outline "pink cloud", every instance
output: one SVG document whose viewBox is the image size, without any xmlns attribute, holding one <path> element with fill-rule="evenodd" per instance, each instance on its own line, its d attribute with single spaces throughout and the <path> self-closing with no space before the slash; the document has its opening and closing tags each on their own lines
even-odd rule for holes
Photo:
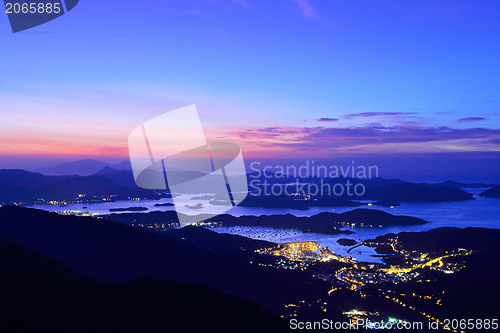
<svg viewBox="0 0 500 333">
<path fill-rule="evenodd" d="M 367 117 L 388 116 L 409 116 L 417 114 L 419 114 L 415 112 L 365 112 L 361 113 L 344 115 L 345 120 L 346 119 L 351 119 L 361 117 Z"/>
<path fill-rule="evenodd" d="M 316 120 L 319 122 L 336 122 L 340 120 L 337 118 L 320 118 Z"/>
<path fill-rule="evenodd" d="M 490 151 L 495 149 L 494 145 L 500 138 L 500 129 L 475 128 L 463 129 L 458 129 L 447 127 L 427 127 L 418 125 L 394 126 L 385 127 L 378 124 L 371 124 L 370 126 L 348 127 L 282 127 L 278 126 L 262 128 L 228 130 L 223 133 L 225 139 L 240 144 L 246 152 L 253 157 L 268 156 L 275 157 L 309 155 L 316 154 L 326 156 L 329 152 L 344 153 L 375 153 L 379 152 L 392 153 L 402 152 L 467 151 Z"/>
<path fill-rule="evenodd" d="M 463 123 L 474 122 L 479 121 L 486 120 L 486 118 L 480 117 L 466 117 L 468 118 L 463 118 L 456 121 L 458 123 Z"/>
</svg>

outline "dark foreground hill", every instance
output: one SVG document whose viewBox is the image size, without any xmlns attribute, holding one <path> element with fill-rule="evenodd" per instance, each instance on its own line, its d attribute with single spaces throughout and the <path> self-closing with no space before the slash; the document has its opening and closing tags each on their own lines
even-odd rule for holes
<svg viewBox="0 0 500 333">
<path fill-rule="evenodd" d="M 225 294 L 204 284 L 188 284 L 144 278 L 136 280 L 120 285 L 111 285 L 102 283 L 71 270 L 55 260 L 0 237 L 0 332 L 7 332 L 177 332 L 197 332 L 206 331 L 229 332 L 284 332 L 286 327 L 279 319 L 256 304 L 243 299 Z"/>
<path fill-rule="evenodd" d="M 218 251 L 234 251 L 238 252 L 244 249 L 248 251 L 251 251 L 272 246 L 276 244 L 265 241 L 255 240 L 242 236 L 226 234 L 219 234 L 203 228 L 191 226 L 186 226 L 186 227 L 169 231 L 167 235 L 178 240 L 181 240 L 193 246 Z"/>
<path fill-rule="evenodd" d="M 498 282 L 500 278 L 500 229 L 470 228 L 463 229 L 446 227 L 434 229 L 426 232 L 406 232 L 381 236 L 376 238 L 376 242 L 384 242 L 391 238 L 398 237 L 398 246 L 409 252 L 427 253 L 432 259 L 460 248 L 473 251 L 471 255 L 459 258 L 457 262 L 464 261 L 464 268 L 452 274 L 439 273 L 429 269 L 424 272 L 429 280 L 428 283 L 419 283 L 418 279 L 409 283 L 400 285 L 393 285 L 392 290 L 396 293 L 409 295 L 413 292 L 420 295 L 439 295 L 441 306 L 433 305 L 417 304 L 422 310 L 433 314 L 439 318 L 477 318 L 483 320 L 487 319 L 498 318 L 498 300 L 500 296 L 500 286 Z M 479 328 L 465 331 L 470 332 L 486 332 L 486 329 Z M 408 302 L 416 302 L 408 297 Z"/>
<path fill-rule="evenodd" d="M 163 234 L 154 234 L 104 219 L 86 218 L 71 216 L 63 216 L 38 210 L 8 206 L 0 207 L 0 236 L 54 258 L 76 271 L 103 281 L 122 283 L 145 276 L 156 278 L 187 282 L 206 283 L 225 292 L 255 301 L 278 313 L 283 304 L 317 298 L 328 290 L 328 284 L 323 281 L 313 278 L 306 272 L 277 270 L 269 267 L 263 267 L 253 263 L 256 254 L 250 250 L 246 251 L 242 250 L 245 246 L 251 248 L 250 240 L 245 240 L 246 245 L 234 246 L 238 251 L 222 251 L 194 246 Z"/>
<path fill-rule="evenodd" d="M 71 332 L 93 332 L 94 318 L 107 327 L 117 327 L 116 332 L 129 332 L 140 324 L 143 332 L 150 332 L 217 331 L 203 315 L 208 307 L 206 300 L 214 299 L 213 309 L 225 309 L 230 304 L 236 311 L 220 314 L 209 312 L 207 316 L 232 323 L 231 315 L 235 323 L 247 323 L 247 318 L 239 312 L 246 306 L 226 295 L 192 282 L 204 282 L 223 291 L 253 300 L 278 313 L 281 304 L 293 304 L 300 307 L 286 308 L 298 311 L 297 320 L 320 320 L 326 317 L 334 321 L 346 321 L 341 312 L 356 309 L 380 312 L 384 316 L 428 322 L 424 316 L 387 298 L 387 292 L 399 294 L 398 298 L 438 318 L 497 318 L 498 312 L 500 265 L 499 230 L 476 228 L 442 228 L 420 233 L 399 233 L 398 244 L 408 252 L 428 253 L 431 258 L 462 247 L 475 252 L 457 260 L 466 262 L 462 270 L 449 274 L 427 268 L 419 271 L 419 276 L 407 283 L 368 284 L 361 289 L 362 293 L 344 287 L 330 294 L 331 285 L 308 275 L 311 271 L 276 269 L 251 264 L 258 256 L 250 250 L 269 244 L 229 235 L 219 235 L 207 230 L 190 227 L 163 234 L 149 233 L 106 220 L 57 215 L 41 211 L 16 207 L 1 207 L 0 212 L 0 235 L 58 259 L 63 265 L 48 258 L 32 260 L 26 265 L 19 264 L 32 253 L 26 249 L 23 255 L 8 256 L 18 251 L 3 246 L 0 238 L 0 294 L 0 319 L 0 331 L 39 331 L 46 328 L 51 332 L 59 331 L 52 324 L 52 318 L 59 325 L 69 325 Z M 245 312 L 254 319 L 256 326 L 259 321 L 267 322 L 268 314 L 248 303 Z M 320 269 L 330 274 L 346 264 L 329 262 L 313 265 L 312 270 Z M 152 279 L 137 279 L 143 276 L 184 281 L 190 284 L 165 282 Z M 93 277 L 123 284 L 108 285 L 74 272 L 82 272 Z M 230 328 L 237 332 L 244 332 L 245 326 L 262 333 L 266 330 L 250 325 Z M 177 325 L 165 330 L 157 328 L 169 321 L 169 313 Z M 380 236 L 377 241 L 387 241 L 396 235 Z M 180 300 L 185 294 L 190 302 L 187 306 Z M 92 318 L 79 318 L 79 312 Z M 39 319 L 44 326 L 26 326 L 37 324 Z M 328 308 L 326 313 L 321 309 L 324 305 Z M 101 329 L 106 332 L 115 332 L 111 329 Z M 5 304 L 20 311 L 10 310 Z M 50 283 L 40 284 L 46 278 Z M 123 324 L 120 315 L 126 315 Z"/>
</svg>

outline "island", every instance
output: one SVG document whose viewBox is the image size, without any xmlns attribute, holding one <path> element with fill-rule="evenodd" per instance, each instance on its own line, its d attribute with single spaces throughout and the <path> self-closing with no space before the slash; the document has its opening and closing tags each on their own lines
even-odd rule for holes
<svg viewBox="0 0 500 333">
<path fill-rule="evenodd" d="M 388 199 L 384 199 L 386 200 L 382 200 L 372 203 L 372 205 L 386 207 L 396 207 L 401 205 L 400 203 L 394 200 Z"/>
<path fill-rule="evenodd" d="M 495 186 L 485 191 L 480 194 L 481 197 L 498 198 L 500 198 L 500 186 Z"/>
<path fill-rule="evenodd" d="M 337 243 L 343 246 L 353 246 L 359 243 L 353 239 L 341 238 L 337 240 Z"/>
<path fill-rule="evenodd" d="M 304 233 L 337 234 L 351 234 L 355 232 L 356 228 L 381 228 L 393 226 L 404 226 L 425 224 L 430 222 L 414 217 L 393 215 L 379 210 L 358 208 L 341 214 L 327 212 L 321 213 L 308 217 L 301 217 L 290 214 L 268 215 L 255 216 L 251 215 L 235 216 L 224 214 L 216 216 L 208 215 L 196 215 L 196 220 L 199 221 L 198 225 L 208 224 L 227 227 L 232 226 L 264 227 L 289 230 L 291 229 L 300 231 Z M 173 227 L 178 226 L 178 217 L 176 211 L 153 211 L 155 212 L 141 213 L 118 214 L 106 216 L 107 219 L 133 226 L 141 226 L 145 228 L 161 231 L 166 231 Z M 186 215 L 186 220 L 190 217 Z M 344 229 L 349 227 L 351 230 Z"/>
<path fill-rule="evenodd" d="M 163 206 L 167 207 L 176 206 L 172 203 L 158 203 L 153 206 L 158 207 L 165 207 Z"/>
<path fill-rule="evenodd" d="M 239 204 L 239 206 L 248 207 L 271 208 L 287 208 L 297 210 L 306 210 L 310 207 L 358 207 L 364 205 L 363 203 L 342 198 L 333 196 L 299 197 L 295 198 L 284 195 L 278 196 L 257 196 L 249 194 L 245 200 Z"/>
<path fill-rule="evenodd" d="M 126 208 L 112 208 L 108 210 L 111 212 L 135 212 L 146 211 L 149 209 L 146 207 L 130 207 Z"/>
</svg>

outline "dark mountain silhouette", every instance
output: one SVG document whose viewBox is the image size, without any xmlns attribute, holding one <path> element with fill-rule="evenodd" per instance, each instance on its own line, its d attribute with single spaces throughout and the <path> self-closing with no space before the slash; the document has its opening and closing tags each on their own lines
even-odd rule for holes
<svg viewBox="0 0 500 333">
<path fill-rule="evenodd" d="M 288 204 L 290 208 L 295 208 L 331 206 L 332 207 L 362 205 L 356 200 L 388 200 L 400 202 L 445 202 L 452 201 L 473 200 L 473 195 L 460 189 L 466 185 L 449 181 L 439 184 L 412 183 L 396 179 L 372 178 L 368 179 L 362 178 L 302 178 L 282 177 L 270 172 L 262 173 L 253 172 L 247 175 L 248 180 L 254 195 L 249 197 L 241 204 L 253 207 L 282 208 Z M 284 184 L 316 184 L 319 189 L 323 188 L 324 193 L 311 196 L 310 200 L 297 202 L 294 197 L 290 197 L 287 203 L 285 196 L 259 195 L 258 187 L 261 193 L 265 193 L 264 180 L 267 184 L 267 193 L 269 193 L 272 185 L 277 183 L 284 187 Z M 329 185 L 331 189 L 338 184 L 343 185 L 344 193 L 339 196 L 333 194 L 333 190 L 329 191 L 325 184 Z M 359 197 L 353 193 L 353 186 L 361 184 L 366 188 L 366 192 Z M 288 191 L 291 192 L 301 186 L 294 185 L 289 185 Z M 351 185 L 351 195 L 346 191 L 348 181 Z M 301 190 L 307 192 L 307 188 Z M 340 189 L 336 191 L 341 194 Z"/>
<path fill-rule="evenodd" d="M 75 175 L 86 176 L 94 174 L 106 167 L 110 167 L 115 169 L 124 170 L 129 170 L 131 169 L 129 161 L 123 161 L 115 164 L 99 161 L 92 159 L 85 159 L 76 161 L 62 163 L 52 167 L 45 167 L 34 170 L 45 175 Z"/>
<path fill-rule="evenodd" d="M 94 202 L 105 197 L 114 196 L 115 200 L 121 199 L 126 200 L 130 197 L 157 199 L 161 196 L 152 190 L 144 190 L 136 186 L 131 170 L 119 170 L 107 165 L 101 167 L 88 176 L 50 176 L 19 170 L 0 170 L 0 203 L 9 204 L 21 202 L 27 204 L 31 204 L 37 201 L 67 201 Z M 359 179 L 337 178 L 324 180 L 330 187 L 349 181 L 353 184 L 363 184 L 366 188 L 366 193 L 362 196 L 348 195 L 338 196 L 326 193 L 322 195 L 311 196 L 308 200 L 296 200 L 296 198 L 283 195 L 277 196 L 272 195 L 262 196 L 249 195 L 241 205 L 250 207 L 289 208 L 303 210 L 313 207 L 357 207 L 363 204 L 355 200 L 388 200 L 400 202 L 438 202 L 468 200 L 472 200 L 474 196 L 451 184 L 439 186 L 424 184 L 416 184 L 393 179 L 374 178 L 370 179 Z M 297 179 L 267 178 L 260 176 L 270 184 L 285 184 L 289 181 L 294 184 Z M 317 184 L 322 180 L 317 178 L 298 179 L 300 182 Z M 193 175 L 189 173 L 178 171 L 178 178 L 192 179 Z M 196 189 L 201 193 L 210 193 L 211 187 Z M 169 197 L 168 190 L 162 196 Z M 86 194 L 83 198 L 77 194 Z M 253 179 L 248 175 L 249 180 Z M 255 190 L 251 185 L 250 189 Z M 271 173 L 266 176 L 271 177 Z"/>
<path fill-rule="evenodd" d="M 473 195 L 459 188 L 453 187 L 447 187 L 433 186 L 426 184 L 403 183 L 399 184 L 392 184 L 380 187 L 375 187 L 367 186 L 366 193 L 362 198 L 364 199 L 377 200 L 394 200 L 400 202 L 442 202 L 453 201 L 474 200 Z"/>
<path fill-rule="evenodd" d="M 97 172 L 92 174 L 93 175 L 104 175 L 115 172 L 122 171 L 131 171 L 129 170 L 120 170 L 112 168 L 108 166 L 105 166 L 105 167 Z"/>
<path fill-rule="evenodd" d="M 141 224 L 148 226 L 158 224 L 156 225 L 168 224 L 179 225 L 179 222 L 177 214 L 175 211 L 167 211 L 163 212 L 157 211 L 151 211 L 147 213 L 138 213 L 116 214 L 110 214 L 106 216 L 106 219 L 113 221 L 122 223 L 126 225 L 131 226 Z M 209 216 L 206 217 L 209 218 Z"/>
<path fill-rule="evenodd" d="M 86 159 L 70 162 L 65 162 L 52 167 L 44 167 L 36 169 L 35 171 L 46 175 L 78 175 L 85 176 L 90 175 L 100 170 L 109 165 L 108 163 L 91 159 Z"/>
<path fill-rule="evenodd" d="M 466 183 L 458 182 L 450 180 L 445 181 L 440 183 L 432 184 L 434 186 L 454 187 L 463 188 L 487 188 L 495 186 L 499 186 L 497 184 L 485 183 Z"/>
<path fill-rule="evenodd" d="M 328 284 L 311 277 L 307 272 L 297 271 L 282 271 L 250 263 L 259 255 L 251 251 L 230 251 L 226 253 L 220 251 L 196 247 L 163 234 L 152 233 L 132 228 L 122 224 L 104 219 L 64 216 L 37 210 L 8 206 L 0 207 L 0 236 L 54 258 L 74 270 L 106 282 L 117 282 L 121 283 L 145 276 L 156 278 L 189 282 L 202 282 L 228 293 L 253 300 L 276 312 L 285 304 L 303 299 L 314 299 L 328 290 Z M 249 246 L 250 240 L 244 240 L 239 247 Z M 226 245 L 215 246 L 221 248 Z"/>
<path fill-rule="evenodd" d="M 44 185 L 54 184 L 58 184 L 71 176 L 47 176 L 40 173 L 36 173 L 23 170 L 19 169 L 0 169 L 0 183 L 6 185 L 16 186 L 23 187 L 38 187 Z"/>
<path fill-rule="evenodd" d="M 92 284 L 98 283 L 98 281 L 85 276 L 66 267 L 66 266 L 54 259 L 36 252 L 36 251 L 12 242 L 0 236 L 0 278 L 13 277 L 39 277 L 64 280 L 69 281 Z"/>
<path fill-rule="evenodd" d="M 429 223 L 419 218 L 404 216 L 395 216 L 382 211 L 369 209 L 355 209 L 355 210 L 339 214 L 326 212 L 317 214 L 310 217 L 299 217 L 289 214 L 282 215 L 256 216 L 244 216 L 236 217 L 225 214 L 209 219 L 211 221 L 222 222 L 224 226 L 247 226 L 270 227 L 281 229 L 297 229 L 303 232 L 307 232 L 329 234 L 348 234 L 353 232 L 346 230 L 339 230 L 344 222 L 355 223 L 359 226 L 362 223 L 368 227 L 371 225 L 378 228 L 380 224 L 385 227 L 397 225 L 413 225 Z"/>
<path fill-rule="evenodd" d="M 74 191 L 58 184 L 51 184 L 32 187 L 34 186 L 26 186 L 8 185 L 0 183 L 0 203 L 6 204 L 13 203 L 33 203 L 37 201 L 41 198 L 46 198 L 46 201 L 54 200 L 58 201 L 77 197 L 76 191 Z"/>
<path fill-rule="evenodd" d="M 118 171 L 105 176 L 104 175 L 80 176 L 46 176 L 39 173 L 33 173 L 22 170 L 0 170 L 0 203 L 6 204 L 23 202 L 21 203 L 31 204 L 37 202 L 41 203 L 51 201 L 81 201 L 85 202 L 94 201 L 98 201 L 104 197 L 109 197 L 113 196 L 114 200 L 126 200 L 132 197 L 136 197 L 152 199 L 158 199 L 162 196 L 153 191 L 142 189 L 136 186 L 130 171 Z M 80 198 L 80 194 L 85 195 Z M 164 197 L 169 197 L 165 193 Z"/>
<path fill-rule="evenodd" d="M 124 160 L 122 161 L 117 163 L 111 164 L 110 163 L 110 167 L 115 169 L 122 170 L 130 170 L 132 169 L 131 164 L 129 160 Z"/>
<path fill-rule="evenodd" d="M 398 226 L 411 225 L 416 225 L 428 223 L 428 222 L 422 219 L 410 216 L 399 216 L 390 214 L 383 211 L 378 210 L 366 209 L 357 209 L 339 214 L 335 219 L 339 221 L 345 221 L 355 223 L 361 223 L 377 225 L 389 226 L 400 225 Z"/>
<path fill-rule="evenodd" d="M 296 200 L 292 197 L 289 197 L 285 195 L 275 196 L 259 196 L 249 195 L 238 205 L 246 207 L 276 208 L 288 208 L 300 210 L 307 209 L 310 207 L 357 207 L 365 204 L 337 197 L 326 197 L 320 196 L 316 197 L 311 200 Z"/>
<path fill-rule="evenodd" d="M 284 332 L 286 327 L 284 323 L 256 304 L 237 297 L 228 295 L 206 285 L 200 284 L 188 284 L 144 278 L 132 281 L 122 285 L 108 285 L 71 270 L 55 260 L 0 237 L 0 331 L 5 332 L 157 332 L 198 332 L 208 330 L 220 332 Z"/>
<path fill-rule="evenodd" d="M 119 170 L 108 167 L 107 167 L 92 175 L 95 176 L 104 176 L 114 181 L 124 187 L 137 188 L 137 186 L 134 179 L 133 174 L 131 170 Z"/>
<path fill-rule="evenodd" d="M 125 197 L 132 194 L 142 194 L 142 196 L 152 196 L 151 191 L 150 190 L 146 190 L 136 187 L 132 189 L 121 185 L 109 177 L 92 175 L 84 177 L 80 176 L 68 178 L 63 181 L 59 185 L 72 190 L 73 192 L 96 196 L 117 195 L 121 197 Z"/>
<path fill-rule="evenodd" d="M 500 198 L 500 186 L 495 186 L 481 193 L 480 196 L 484 197 L 499 198 Z"/>
</svg>

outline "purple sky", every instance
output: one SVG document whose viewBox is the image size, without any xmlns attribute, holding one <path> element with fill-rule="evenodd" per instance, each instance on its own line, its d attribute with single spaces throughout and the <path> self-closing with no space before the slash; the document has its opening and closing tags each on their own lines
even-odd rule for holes
<svg viewBox="0 0 500 333">
<path fill-rule="evenodd" d="M 423 160 L 406 165 L 409 175 L 442 174 L 461 167 L 454 176 L 469 176 L 476 169 L 494 177 L 498 168 L 500 145 L 500 23 L 500 4 L 495 0 L 465 1 L 339 1 L 285 0 L 274 1 L 226 0 L 149 1 L 144 7 L 131 0 L 121 1 L 119 6 L 112 0 L 85 0 L 66 15 L 42 26 L 16 34 L 10 33 L 6 14 L 0 20 L 2 43 L 0 89 L 0 167 L 28 168 L 85 158 L 113 161 L 128 159 L 127 138 L 131 130 L 146 120 L 170 110 L 196 103 L 209 139 L 239 143 L 248 159 L 348 159 L 386 161 L 386 171 L 410 155 Z"/>
</svg>

